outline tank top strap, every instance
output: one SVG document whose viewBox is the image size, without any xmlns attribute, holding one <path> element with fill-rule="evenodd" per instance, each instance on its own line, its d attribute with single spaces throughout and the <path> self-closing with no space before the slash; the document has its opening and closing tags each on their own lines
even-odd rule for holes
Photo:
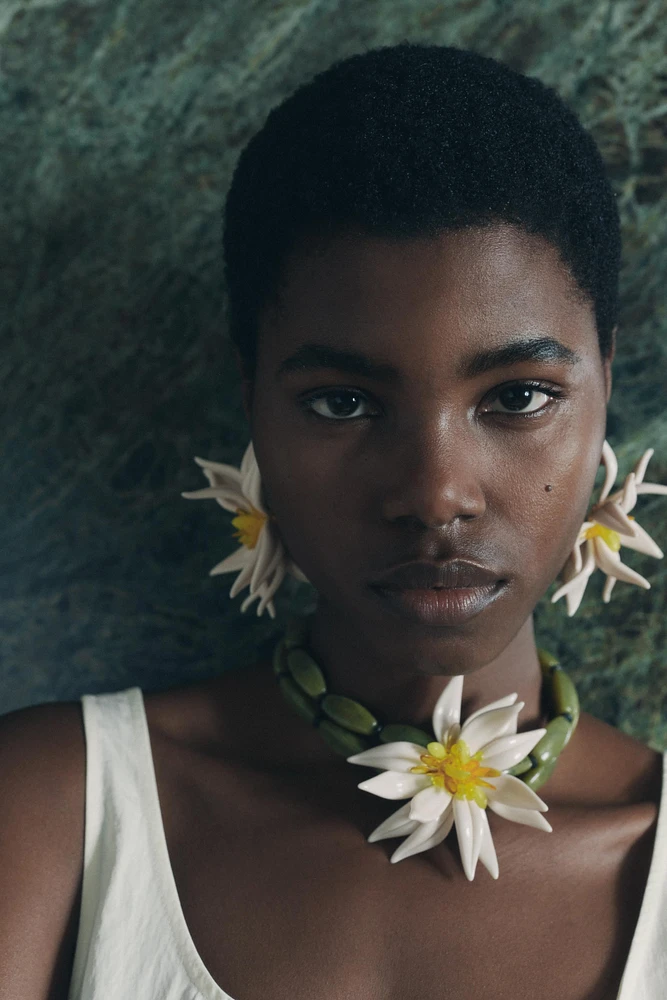
<svg viewBox="0 0 667 1000">
<path fill-rule="evenodd" d="M 132 838 L 137 852 L 142 854 L 141 808 L 141 790 L 145 785 L 148 762 L 139 751 L 141 744 L 140 715 L 143 711 L 143 694 L 138 686 L 121 691 L 99 694 L 84 694 L 81 698 L 86 748 L 84 865 L 79 925 L 69 997 L 79 998 L 84 982 L 90 991 L 90 978 L 105 917 L 104 904 L 110 893 L 124 845 Z"/>
<path fill-rule="evenodd" d="M 186 924 L 170 864 L 162 819 L 143 693 L 139 686 L 119 691 L 81 697 L 86 745 L 86 784 L 84 866 L 79 928 L 68 1000 L 125 1000 L 129 997 L 141 997 L 147 1000 L 233 1000 L 212 978 L 197 951 Z"/>
</svg>

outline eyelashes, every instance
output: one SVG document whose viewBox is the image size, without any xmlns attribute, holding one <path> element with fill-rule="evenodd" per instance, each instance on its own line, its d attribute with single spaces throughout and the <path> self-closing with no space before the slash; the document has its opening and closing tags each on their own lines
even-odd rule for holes
<svg viewBox="0 0 667 1000">
<path fill-rule="evenodd" d="M 564 392 L 551 385 L 540 382 L 521 380 L 498 387 L 487 398 L 483 413 L 493 413 L 505 418 L 528 420 L 534 418 L 551 409 L 556 402 L 564 396 Z M 299 406 L 308 414 L 330 423 L 356 422 L 363 419 L 372 419 L 381 413 L 356 413 L 360 406 L 369 405 L 374 406 L 365 392 L 349 387 L 333 387 L 317 391 L 299 399 Z M 328 415 L 315 409 L 315 403 L 324 402 L 324 409 L 332 410 L 329 399 L 335 400 L 333 409 L 340 412 Z M 545 400 L 537 405 L 533 405 L 535 396 L 542 396 Z M 495 408 L 491 404 L 499 404 Z"/>
</svg>

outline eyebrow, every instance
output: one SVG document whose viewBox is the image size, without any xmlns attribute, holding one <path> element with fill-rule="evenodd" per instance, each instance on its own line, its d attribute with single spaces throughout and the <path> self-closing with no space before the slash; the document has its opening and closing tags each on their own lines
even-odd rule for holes
<svg viewBox="0 0 667 1000">
<path fill-rule="evenodd" d="M 397 385 L 401 380 L 401 372 L 391 364 L 377 360 L 363 353 L 319 343 L 307 343 L 302 345 L 291 355 L 282 361 L 277 370 L 278 376 L 293 372 L 304 372 L 322 369 L 332 369 Z M 457 369 L 457 374 L 470 378 L 496 368 L 506 367 L 523 362 L 562 363 L 573 365 L 582 359 L 577 353 L 553 337 L 527 339 L 521 338 L 491 349 L 478 352 L 465 359 Z"/>
</svg>

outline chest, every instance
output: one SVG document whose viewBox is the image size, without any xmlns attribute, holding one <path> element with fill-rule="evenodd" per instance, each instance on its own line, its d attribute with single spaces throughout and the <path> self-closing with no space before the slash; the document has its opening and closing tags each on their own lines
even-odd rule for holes
<svg viewBox="0 0 667 1000">
<path fill-rule="evenodd" d="M 179 780 L 179 767 L 157 754 L 155 760 L 163 822 L 173 874 L 188 929 L 201 958 L 216 982 L 236 1000 L 303 1000 L 321 997 L 331 1000 L 473 1000 L 484 995 L 499 1000 L 616 1000 L 643 897 L 651 855 L 620 810 L 608 810 L 604 818 L 580 810 L 549 813 L 552 834 L 510 823 L 492 814 L 489 818 L 500 867 L 500 878 L 494 881 L 481 864 L 472 883 L 463 876 L 454 829 L 440 847 L 392 865 L 388 859 L 399 840 L 368 844 L 365 837 L 397 804 L 321 786 L 321 782 L 283 775 L 243 774 L 218 766 L 182 769 L 188 780 Z"/>
</svg>

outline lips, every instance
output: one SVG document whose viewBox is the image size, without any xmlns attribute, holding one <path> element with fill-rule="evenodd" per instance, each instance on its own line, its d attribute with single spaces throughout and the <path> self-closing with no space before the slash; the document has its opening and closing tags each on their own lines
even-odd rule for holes
<svg viewBox="0 0 667 1000">
<path fill-rule="evenodd" d="M 464 560 L 459 559 L 438 563 L 422 561 L 408 563 L 392 568 L 380 577 L 371 582 L 371 586 L 387 590 L 412 590 L 451 589 L 455 590 L 484 587 L 497 583 L 502 578 L 502 574 L 489 568 Z"/>
</svg>

